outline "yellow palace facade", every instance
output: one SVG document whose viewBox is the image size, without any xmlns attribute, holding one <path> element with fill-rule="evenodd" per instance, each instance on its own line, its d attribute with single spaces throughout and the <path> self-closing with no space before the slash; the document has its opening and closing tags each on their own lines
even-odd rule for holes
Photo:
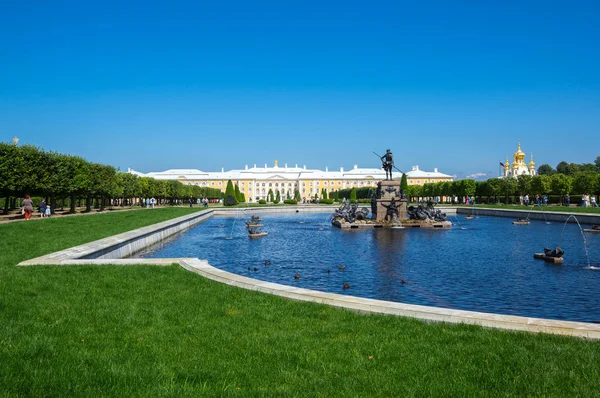
<svg viewBox="0 0 600 398">
<path fill-rule="evenodd" d="M 336 171 L 312 169 L 297 166 L 289 167 L 286 163 L 282 168 L 275 159 L 273 167 L 267 167 L 247 166 L 243 169 L 217 172 L 206 172 L 195 169 L 175 169 L 159 172 L 142 173 L 131 169 L 127 170 L 131 174 L 163 180 L 176 180 L 186 184 L 215 188 L 225 191 L 228 180 L 236 184 L 249 202 L 254 202 L 267 197 L 269 190 L 273 190 L 274 196 L 278 191 L 282 199 L 288 197 L 293 198 L 297 189 L 303 199 L 320 195 L 323 189 L 330 193 L 337 190 L 355 188 L 376 187 L 378 181 L 385 179 L 385 172 L 378 168 L 359 168 L 357 164 L 351 169 L 345 171 L 343 167 Z M 406 173 L 408 185 L 421 185 L 428 183 L 447 181 L 452 181 L 454 177 L 440 172 L 436 169 L 432 172 L 420 171 L 418 166 L 413 166 L 412 170 Z M 403 175 L 396 173 L 393 178 L 400 180 Z"/>
</svg>

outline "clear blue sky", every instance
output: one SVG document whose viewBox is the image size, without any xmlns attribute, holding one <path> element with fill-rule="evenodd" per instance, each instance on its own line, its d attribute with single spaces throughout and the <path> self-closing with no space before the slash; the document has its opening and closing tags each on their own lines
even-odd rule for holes
<svg viewBox="0 0 600 398">
<path fill-rule="evenodd" d="M 125 169 L 129 167 L 146 172 L 180 167 L 213 171 L 267 163 L 306 164 L 309 168 L 380 167 L 373 151 L 393 150 L 398 168 L 408 170 L 413 165 L 463 176 L 479 173 L 497 176 L 499 161 L 514 153 L 519 138 L 526 153 L 533 152 L 536 163 L 591 162 L 600 154 L 600 1 L 442 1 L 339 2 L 277 1 L 271 2 L 167 1 L 0 1 L 0 141 L 9 142 L 16 134 L 21 142 Z"/>
</svg>

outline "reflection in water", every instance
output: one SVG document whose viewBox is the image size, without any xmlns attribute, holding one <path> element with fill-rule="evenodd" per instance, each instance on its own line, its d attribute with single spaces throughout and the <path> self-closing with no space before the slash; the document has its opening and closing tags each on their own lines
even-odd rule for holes
<svg viewBox="0 0 600 398">
<path fill-rule="evenodd" d="M 403 285 L 403 280 L 406 285 L 406 279 L 403 275 L 404 269 L 404 264 L 403 257 L 406 233 L 411 232 L 404 229 L 378 229 L 372 234 L 377 250 L 373 251 L 373 256 L 372 261 L 379 275 L 377 280 L 378 290 L 382 299 L 392 301 L 401 301 L 402 294 L 403 290 L 398 288 Z"/>
<path fill-rule="evenodd" d="M 600 307 L 597 296 L 600 286 L 600 272 L 588 267 L 587 250 L 592 267 L 600 267 L 600 234 L 588 236 L 584 248 L 577 224 L 563 225 L 532 221 L 530 225 L 517 228 L 506 218 L 483 217 L 475 220 L 463 231 L 458 225 L 449 230 L 378 229 L 341 231 L 329 225 L 328 217 L 322 214 L 295 214 L 264 217 L 265 230 L 270 236 L 259 240 L 248 239 L 244 225 L 239 221 L 234 225 L 234 218 L 215 217 L 184 233 L 178 238 L 155 247 L 141 255 L 148 257 L 196 257 L 208 260 L 211 265 L 228 271 L 262 280 L 335 293 L 408 303 L 478 311 L 584 321 L 600 321 Z M 566 253 L 563 266 L 550 265 L 533 259 L 533 253 L 544 247 L 555 247 L 560 242 Z M 302 278 L 293 278 L 298 273 Z"/>
</svg>

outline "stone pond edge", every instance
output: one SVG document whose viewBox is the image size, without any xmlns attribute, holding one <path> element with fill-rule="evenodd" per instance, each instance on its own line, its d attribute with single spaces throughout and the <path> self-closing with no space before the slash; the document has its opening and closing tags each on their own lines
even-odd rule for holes
<svg viewBox="0 0 600 398">
<path fill-rule="evenodd" d="M 177 264 L 189 271 L 218 282 L 245 289 L 258 291 L 290 299 L 325 304 L 362 313 L 374 313 L 410 317 L 428 321 L 470 324 L 507 330 L 548 333 L 593 339 L 600 339 L 600 324 L 555 320 L 450 309 L 392 302 L 317 291 L 253 279 L 221 270 L 212 266 L 205 260 L 194 258 L 149 259 L 141 258 L 124 258 L 169 236 L 187 229 L 213 216 L 239 214 L 250 215 L 254 213 L 267 214 L 290 213 L 314 213 L 333 212 L 334 207 L 299 207 L 228 209 L 213 209 L 180 217 L 39 257 L 21 262 L 18 266 L 47 265 L 125 265 L 144 264 L 162 266 Z M 455 209 L 445 208 L 446 213 L 454 213 Z M 493 216 L 504 210 L 495 210 Z"/>
</svg>

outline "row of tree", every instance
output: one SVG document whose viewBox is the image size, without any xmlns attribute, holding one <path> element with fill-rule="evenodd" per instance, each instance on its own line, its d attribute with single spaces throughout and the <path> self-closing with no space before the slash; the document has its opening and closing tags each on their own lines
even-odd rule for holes
<svg viewBox="0 0 600 398">
<path fill-rule="evenodd" d="M 566 175 L 573 176 L 581 172 L 600 172 L 600 156 L 598 156 L 593 163 L 584 163 L 580 164 L 574 163 L 570 163 L 563 161 L 559 163 L 556 168 L 552 168 L 550 165 L 546 164 L 541 165 L 538 169 L 538 175 L 552 175 L 557 173 Z"/>
<path fill-rule="evenodd" d="M 415 197 L 459 197 L 464 198 L 465 196 L 483 198 L 488 201 L 506 201 L 511 202 L 521 195 L 556 195 L 559 199 L 560 203 L 564 203 L 566 195 L 580 195 L 586 193 L 596 194 L 600 193 L 600 172 L 579 172 L 572 176 L 559 173 L 549 175 L 539 175 L 533 176 L 521 175 L 516 178 L 494 178 L 484 181 L 462 180 L 451 182 L 443 182 L 426 184 L 420 187 L 415 186 L 409 187 L 409 195 Z"/>
<path fill-rule="evenodd" d="M 4 211 L 16 207 L 17 199 L 27 194 L 50 199 L 51 207 L 56 209 L 56 200 L 66 200 L 71 211 L 75 212 L 75 206 L 83 200 L 89 212 L 94 200 L 102 210 L 105 205 L 133 205 L 137 199 L 153 197 L 160 203 L 177 203 L 191 197 L 217 199 L 224 197 L 219 189 L 187 185 L 171 180 L 157 180 L 147 177 L 140 177 L 127 173 L 120 172 L 112 166 L 89 162 L 80 157 L 45 151 L 34 146 L 19 146 L 0 142 L 0 197 L 4 198 Z"/>
</svg>

